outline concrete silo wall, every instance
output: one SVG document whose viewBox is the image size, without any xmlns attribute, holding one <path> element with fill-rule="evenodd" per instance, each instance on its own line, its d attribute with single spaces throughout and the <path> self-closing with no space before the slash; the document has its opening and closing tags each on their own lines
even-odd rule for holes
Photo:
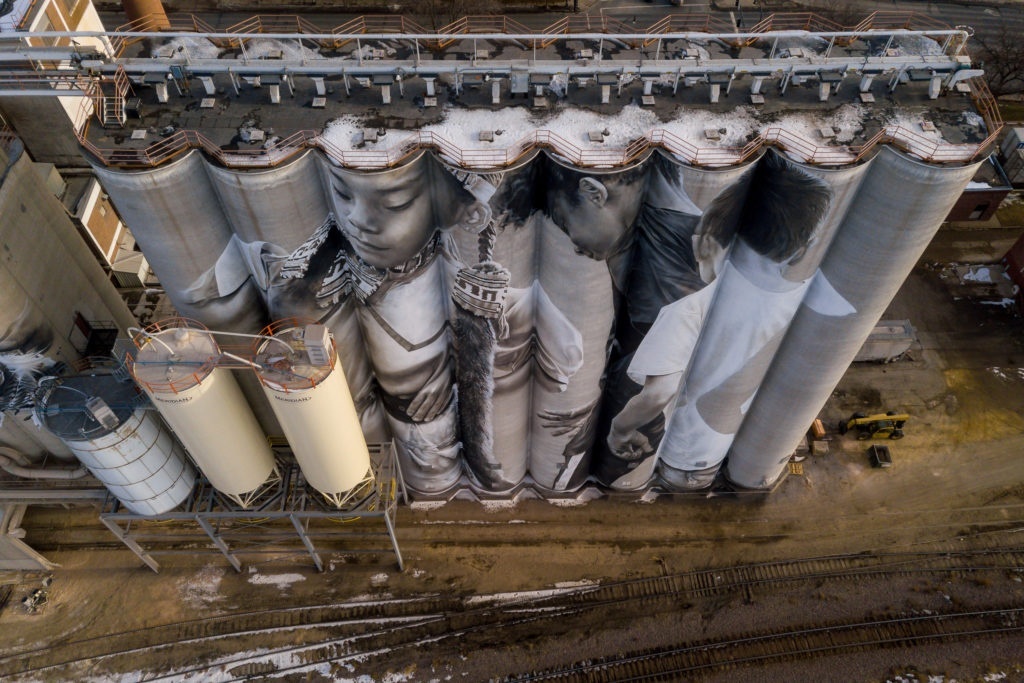
<svg viewBox="0 0 1024 683">
<path fill-rule="evenodd" d="M 182 158 L 159 168 L 142 172 L 120 172 L 97 166 L 96 173 L 118 211 L 132 232 L 175 307 L 181 315 L 198 320 L 212 329 L 257 333 L 267 323 L 265 307 L 231 239 L 232 231 L 204 167 L 205 163 L 200 153 L 193 151 Z"/>
<path fill-rule="evenodd" d="M 546 332 L 536 335 L 536 319 L 548 320 L 556 309 L 537 279 L 538 238 L 537 214 L 533 210 L 538 166 L 534 152 L 512 168 L 496 173 L 472 173 L 446 166 L 447 171 L 459 177 L 491 220 L 482 225 L 450 232 L 462 264 L 456 272 L 453 290 L 453 345 L 457 359 L 456 378 L 462 455 L 471 484 L 478 490 L 498 496 L 515 488 L 526 478 L 529 466 L 532 395 L 535 382 L 557 386 L 565 372 L 558 360 L 576 347 L 549 349 Z"/>
<path fill-rule="evenodd" d="M 642 344 L 641 358 L 655 340 L 644 341 L 663 308 L 703 289 L 714 271 L 706 265 L 704 274 L 694 244 L 703 214 L 715 199 L 730 189 L 745 195 L 754 162 L 727 169 L 694 168 L 680 163 L 660 151 L 649 160 L 652 167 L 634 229 L 634 240 L 629 266 L 624 309 L 619 312 L 615 350 L 607 368 L 604 396 L 592 469 L 599 481 L 617 490 L 638 490 L 648 485 L 654 474 L 656 454 L 690 354 L 682 348 L 685 342 L 673 336 L 667 340 L 677 364 L 642 368 L 643 362 L 632 363 Z M 661 358 L 668 357 L 661 348 L 652 352 Z"/>
<path fill-rule="evenodd" d="M 207 162 L 205 166 L 225 217 L 233 232 L 242 243 L 263 242 L 279 246 L 289 253 L 300 245 L 304 235 L 294 229 L 296 225 L 310 226 L 322 223 L 330 211 L 320 175 L 321 156 L 308 151 L 296 159 L 277 168 L 254 170 L 227 169 Z"/>
<path fill-rule="evenodd" d="M 56 362 L 72 362 L 78 360 L 87 347 L 87 338 L 77 323 L 112 325 L 122 330 L 134 323 L 132 315 L 72 223 L 65 208 L 47 186 L 43 174 L 16 142 L 8 149 L 0 149 L 0 238 L 4 255 L 0 262 L 0 365 L 5 366 L 6 387 L 0 387 L 0 395 L 12 391 L 19 375 L 35 375 L 49 371 Z M 33 459 L 50 454 L 69 459 L 72 454 L 60 441 L 39 429 L 21 413 L 6 416 L 0 429 L 0 445 L 8 446 Z"/>
<path fill-rule="evenodd" d="M 825 257 L 820 270 L 812 284 L 729 452 L 725 473 L 730 481 L 745 488 L 767 488 L 780 476 L 790 456 L 871 331 L 979 165 L 945 168 L 923 164 L 885 147 L 870 163 L 870 168 Z M 838 295 L 852 306 L 848 315 L 829 315 L 824 303 Z"/>
<path fill-rule="evenodd" d="M 712 249 L 729 248 L 711 285 L 700 293 L 703 300 L 687 309 L 685 300 L 665 309 L 665 316 L 679 308 L 702 320 L 698 339 L 685 338 L 679 325 L 664 324 L 651 333 L 667 329 L 676 345 L 696 343 L 659 452 L 662 483 L 677 490 L 698 489 L 711 485 L 761 383 L 841 221 L 867 168 L 862 166 L 835 172 L 795 165 L 771 149 L 757 166 L 743 195 L 733 187 L 720 194 L 703 214 L 701 241 L 713 241 Z M 838 300 L 830 304 L 837 313 L 845 313 L 846 302 Z"/>
<path fill-rule="evenodd" d="M 254 319 L 295 317 L 324 323 L 333 334 L 367 442 L 393 440 L 407 486 L 417 495 L 442 496 L 461 479 L 489 496 L 507 496 L 525 482 L 549 496 L 561 496 L 594 478 L 612 489 L 635 490 L 647 487 L 659 472 L 666 483 L 681 489 L 709 486 L 727 452 L 771 452 L 772 471 L 829 395 L 815 388 L 796 411 L 788 377 L 831 385 L 850 361 L 834 349 L 856 349 L 898 287 L 972 169 L 932 168 L 885 149 L 871 162 L 833 171 L 794 163 L 774 151 L 741 166 L 715 170 L 689 167 L 659 150 L 626 168 L 578 169 L 544 151 L 525 158 L 514 168 L 489 173 L 455 168 L 431 152 L 420 152 L 397 167 L 369 172 L 342 168 L 316 151 L 271 171 L 224 170 L 193 154 L 164 168 L 138 173 L 100 171 L 106 185 L 177 304 L 214 329 L 250 330 Z M 692 425 L 713 430 L 712 439 L 693 438 Z M 805 331 L 812 314 L 829 318 Z"/>
</svg>

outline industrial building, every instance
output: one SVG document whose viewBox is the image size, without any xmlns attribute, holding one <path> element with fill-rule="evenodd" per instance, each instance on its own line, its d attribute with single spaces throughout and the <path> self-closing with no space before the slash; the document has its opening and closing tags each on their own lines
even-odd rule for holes
<svg viewBox="0 0 1024 683">
<path fill-rule="evenodd" d="M 446 500 L 454 496 L 572 498 L 582 490 L 689 492 L 725 487 L 767 492 L 777 485 L 795 448 L 915 263 L 989 153 L 1002 125 L 992 99 L 965 50 L 968 33 L 913 15 L 876 13 L 850 28 L 809 15 L 770 15 L 743 33 L 706 17 L 675 15 L 642 29 L 605 18 L 570 16 L 539 32 L 507 18 L 467 18 L 435 32 L 398 17 L 364 18 L 327 30 L 303 18 L 257 17 L 224 31 L 156 11 L 110 32 L 87 24 L 22 28 L 4 34 L 0 112 L 36 162 L 90 169 L 173 304 L 177 316 L 141 327 L 119 310 L 81 312 L 84 320 L 113 319 L 126 342 L 111 350 L 110 363 L 84 363 L 20 336 L 21 307 L 4 306 L 4 370 L 34 386 L 5 407 L 33 415 L 53 450 L 35 446 L 18 451 L 29 467 L 46 453 L 76 457 L 109 492 L 102 519 L 153 569 L 159 565 L 129 530 L 132 520 L 157 517 L 193 522 L 238 567 L 237 558 L 212 522 L 261 511 L 273 522 L 288 523 L 319 567 L 313 536 L 318 515 L 380 518 L 401 564 L 392 526 L 395 500 Z M 43 261 L 13 275 L 24 292 L 40 291 L 27 281 L 86 257 L 21 247 Z M 52 283 L 64 295 L 117 296 L 99 270 L 82 283 Z M 4 216 L 23 210 L 10 173 L 3 180 Z M 29 230 L 4 221 L 11 243 Z M 34 310 L 54 317 L 52 302 L 33 300 Z M 40 362 L 24 372 L 26 355 Z"/>
</svg>

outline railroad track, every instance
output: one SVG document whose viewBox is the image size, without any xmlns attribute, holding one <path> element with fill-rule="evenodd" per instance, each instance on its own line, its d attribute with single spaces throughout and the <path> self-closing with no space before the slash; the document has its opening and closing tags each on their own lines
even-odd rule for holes
<svg viewBox="0 0 1024 683">
<path fill-rule="evenodd" d="M 830 624 L 773 633 L 752 634 L 737 639 L 705 641 L 680 647 L 651 650 L 625 656 L 593 660 L 564 668 L 505 678 L 509 682 L 546 681 L 560 683 L 586 683 L 634 681 L 676 681 L 680 675 L 754 664 L 763 664 L 885 647 L 907 647 L 926 643 L 999 636 L 1011 632 L 1024 632 L 1024 608 L 1014 608 L 893 618 L 846 624 Z"/>
<path fill-rule="evenodd" d="M 430 595 L 415 598 L 294 607 L 222 615 L 60 643 L 0 658 L 0 676 L 47 677 L 73 675 L 76 666 L 86 659 L 95 670 L 131 671 L 137 654 L 168 652 L 168 667 L 176 664 L 176 675 L 204 672 L 214 666 L 240 679 L 273 670 L 282 673 L 281 660 L 292 661 L 297 672 L 324 662 L 336 662 L 471 634 L 506 631 L 591 610 L 619 610 L 662 602 L 663 609 L 678 609 L 679 600 L 691 601 L 806 582 L 885 579 L 895 576 L 995 572 L 1024 573 L 1024 549 L 996 548 L 939 552 L 840 555 L 718 568 L 527 594 L 471 597 Z M 225 655 L 217 653 L 253 651 L 263 641 L 272 643 L 258 655 Z M 191 665 L 184 665 L 179 658 L 182 644 L 197 657 Z M 177 651 L 177 660 L 169 654 L 172 649 Z"/>
</svg>

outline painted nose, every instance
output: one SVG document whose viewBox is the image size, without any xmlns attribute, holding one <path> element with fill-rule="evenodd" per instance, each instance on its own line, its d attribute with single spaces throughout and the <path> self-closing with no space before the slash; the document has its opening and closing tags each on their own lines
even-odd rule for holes
<svg viewBox="0 0 1024 683">
<path fill-rule="evenodd" d="M 360 233 L 376 234 L 379 230 L 379 226 L 375 225 L 371 218 L 370 213 L 366 204 L 358 201 L 353 207 L 348 217 L 348 223 Z"/>
</svg>

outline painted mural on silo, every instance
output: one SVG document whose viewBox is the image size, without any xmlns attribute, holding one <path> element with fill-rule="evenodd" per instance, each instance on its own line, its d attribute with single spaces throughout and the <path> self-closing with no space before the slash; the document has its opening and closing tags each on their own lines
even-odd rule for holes
<svg viewBox="0 0 1024 683">
<path fill-rule="evenodd" d="M 40 309 L 16 279 L 5 269 L 0 269 L 0 287 L 4 293 L 0 300 L 0 363 L 15 377 L 39 374 L 56 363 L 48 354 L 54 343 L 53 329 Z"/>
<path fill-rule="evenodd" d="M 450 232 L 483 220 L 478 199 L 431 155 L 422 153 L 408 163 L 394 169 L 372 173 L 355 172 L 328 164 L 324 168 L 332 214 L 293 252 L 272 264 L 269 292 L 289 302 L 277 307 L 317 319 L 333 331 L 357 324 L 373 377 L 377 396 L 401 466 L 406 485 L 420 493 L 440 493 L 454 486 L 461 475 L 453 358 L 449 320 L 451 285 L 458 263 Z"/>
<path fill-rule="evenodd" d="M 462 455 L 471 484 L 479 490 L 496 495 L 513 491 L 528 474 L 530 447 L 530 416 L 533 388 L 538 383 L 553 392 L 562 390 L 579 365 L 580 343 L 576 329 L 552 302 L 536 276 L 537 242 L 537 154 L 532 154 L 515 167 L 495 173 L 476 173 L 448 167 L 449 171 L 477 198 L 482 217 L 452 234 L 461 264 L 455 274 L 452 291 L 453 311 L 452 326 Z"/>
<path fill-rule="evenodd" d="M 362 171 L 344 168 L 318 152 L 266 171 L 226 170 L 208 164 L 165 171 L 180 188 L 193 173 L 221 216 L 209 224 L 211 254 L 171 275 L 172 287 L 206 283 L 209 292 L 227 292 L 240 282 L 256 293 L 257 309 L 276 319 L 294 317 L 323 323 L 332 331 L 368 443 L 393 442 L 407 487 L 415 496 L 442 497 L 461 484 L 498 498 L 527 485 L 550 497 L 565 496 L 592 480 L 616 490 L 641 490 L 661 476 L 661 484 L 681 490 L 708 486 L 756 403 L 774 358 L 782 352 L 799 354 L 806 340 L 786 332 L 802 304 L 836 317 L 850 316 L 858 304 L 819 270 L 839 227 L 863 210 L 857 188 L 879 160 L 837 169 L 808 168 L 772 151 L 753 161 L 723 169 L 692 168 L 660 150 L 623 168 L 580 169 L 543 151 L 528 155 L 510 168 L 474 172 L 452 166 L 425 150 L 389 169 Z M 155 240 L 170 255 L 182 229 L 163 218 L 152 223 L 167 235 Z M 249 310 L 224 325 L 239 330 Z M 175 260 L 166 258 L 155 266 L 172 268 Z M 173 258 L 188 260 L 187 248 Z"/>
<path fill-rule="evenodd" d="M 634 243 L 634 228 L 645 190 L 649 165 L 644 163 L 611 172 L 576 169 L 544 155 L 540 183 L 544 195 L 540 205 L 537 274 L 538 283 L 579 334 L 581 354 L 579 366 L 563 390 L 551 393 L 544 385 L 534 384 L 531 431 L 530 474 L 540 488 L 555 492 L 577 489 L 590 473 L 592 446 L 595 441 L 606 366 L 611 352 L 618 312 L 622 309 Z"/>
<path fill-rule="evenodd" d="M 241 254 L 235 253 L 231 229 L 204 167 L 205 163 L 200 152 L 192 151 L 180 159 L 152 170 L 129 172 L 117 171 L 95 165 L 96 173 L 119 213 L 129 226 L 171 301 L 181 315 L 201 322 L 212 329 L 256 333 L 268 323 L 265 306 L 260 299 Z M 225 251 L 233 258 L 224 258 Z"/>
<path fill-rule="evenodd" d="M 644 432 L 623 433 L 621 426 L 642 424 L 655 414 L 649 405 L 660 410 L 667 400 L 671 405 L 663 438 L 656 452 L 662 484 L 673 490 L 692 490 L 710 486 L 774 356 L 848 204 L 862 171 L 857 168 L 826 178 L 814 169 L 800 167 L 770 149 L 755 167 L 746 183 L 735 183 L 716 197 L 703 213 L 693 235 L 697 269 L 706 285 L 692 294 L 664 306 L 631 360 L 630 370 L 645 386 L 613 420 L 609 441 L 630 448 L 653 448 Z M 837 315 L 845 315 L 851 306 L 837 296 L 834 301 L 822 302 Z"/>
<path fill-rule="evenodd" d="M 303 263 L 317 228 L 326 224 L 335 211 L 325 184 L 322 157 L 311 152 L 277 168 L 261 170 L 224 169 L 207 162 L 205 166 L 232 230 L 231 244 L 221 253 L 218 263 L 240 259 L 238 267 L 250 274 L 265 303 L 270 319 L 276 321 L 292 317 L 315 321 L 329 315 L 340 362 L 359 414 L 364 437 L 371 443 L 382 443 L 391 438 L 375 389 L 375 381 L 365 351 L 363 339 L 350 301 L 341 302 L 339 312 L 310 294 L 296 275 L 301 268 L 284 268 L 291 254 L 300 254 L 293 262 Z"/>
<path fill-rule="evenodd" d="M 752 489 L 769 488 L 781 475 L 790 456 L 882 314 L 979 165 L 941 167 L 923 163 L 885 147 L 873 159 L 850 210 L 846 214 L 779 351 L 730 450 L 725 475 L 733 484 Z M 837 295 L 851 304 L 847 315 L 836 315 L 823 301 L 834 300 Z"/>
<path fill-rule="evenodd" d="M 676 361 L 657 366 L 646 361 L 657 340 L 644 341 L 663 308 L 703 290 L 714 278 L 715 258 L 723 253 L 720 249 L 701 258 L 698 246 L 702 213 L 724 191 L 744 192 L 749 180 L 749 165 L 723 170 L 697 169 L 672 160 L 667 154 L 657 153 L 651 157 L 647 187 L 633 231 L 634 243 L 627 281 L 625 306 L 620 313 L 607 369 L 598 440 L 595 445 L 593 472 L 600 482 L 616 490 L 640 490 L 649 484 L 654 474 L 657 451 L 693 345 L 673 347 Z M 693 324 L 694 334 L 700 331 L 700 319 Z M 633 364 L 641 344 L 640 360 Z"/>
</svg>

